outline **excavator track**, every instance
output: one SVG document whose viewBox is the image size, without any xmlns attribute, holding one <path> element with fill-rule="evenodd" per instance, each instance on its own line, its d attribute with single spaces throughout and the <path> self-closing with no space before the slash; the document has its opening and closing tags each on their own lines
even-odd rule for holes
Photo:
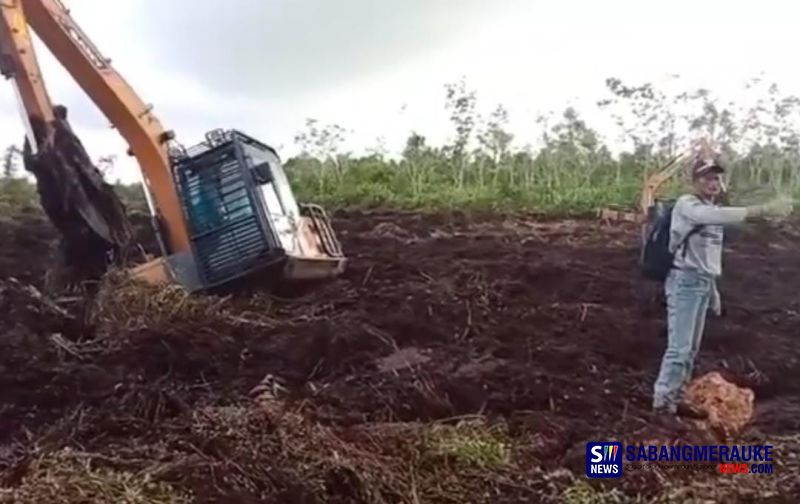
<svg viewBox="0 0 800 504">
<path fill-rule="evenodd" d="M 68 122 L 66 107 L 54 107 L 55 119 L 50 125 L 35 117 L 30 117 L 30 122 L 39 150 L 34 154 L 27 138 L 24 145 L 23 156 L 25 169 L 35 176 L 41 205 L 49 219 L 60 233 L 61 237 L 58 248 L 59 258 L 56 272 L 59 286 L 66 287 L 85 281 L 98 279 L 112 263 L 123 260 L 132 248 L 132 230 L 123 204 L 91 160 L 79 138 L 75 135 Z"/>
</svg>

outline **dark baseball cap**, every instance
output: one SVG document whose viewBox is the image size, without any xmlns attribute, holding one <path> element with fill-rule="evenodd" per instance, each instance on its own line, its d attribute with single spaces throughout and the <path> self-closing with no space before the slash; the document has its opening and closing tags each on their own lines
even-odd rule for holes
<svg viewBox="0 0 800 504">
<path fill-rule="evenodd" d="M 692 178 L 695 179 L 702 177 L 710 173 L 725 173 L 726 169 L 713 159 L 698 159 L 692 167 Z"/>
</svg>

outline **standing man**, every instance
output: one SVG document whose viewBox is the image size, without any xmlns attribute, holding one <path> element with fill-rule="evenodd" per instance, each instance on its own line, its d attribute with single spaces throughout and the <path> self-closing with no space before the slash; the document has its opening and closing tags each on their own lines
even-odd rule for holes
<svg viewBox="0 0 800 504">
<path fill-rule="evenodd" d="M 717 315 L 721 315 L 721 302 L 716 282 L 721 273 L 724 226 L 743 222 L 748 219 L 768 216 L 787 217 L 793 209 L 791 200 L 779 198 L 767 204 L 748 207 L 725 207 L 718 204 L 724 190 L 722 175 L 726 170 L 716 162 L 700 159 L 692 167 L 693 194 L 685 194 L 678 199 L 673 209 L 669 249 L 675 256 L 673 267 L 665 282 L 668 312 L 668 343 L 654 387 L 653 409 L 658 413 L 673 414 L 695 418 L 705 418 L 707 413 L 682 400 L 682 389 L 691 379 L 694 363 L 700 346 L 707 311 L 710 306 Z"/>
</svg>

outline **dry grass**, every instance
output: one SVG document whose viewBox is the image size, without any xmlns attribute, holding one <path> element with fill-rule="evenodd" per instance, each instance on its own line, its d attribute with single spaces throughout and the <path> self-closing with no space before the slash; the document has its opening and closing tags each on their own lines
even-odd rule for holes
<svg viewBox="0 0 800 504">
<path fill-rule="evenodd" d="M 557 502 L 556 486 L 549 488 L 543 473 L 534 467 L 523 468 L 512 464 L 510 451 L 498 430 L 475 424 L 452 426 L 406 423 L 374 424 L 348 428 L 330 428 L 312 422 L 296 412 L 284 410 L 279 401 L 262 398 L 254 407 L 208 408 L 195 412 L 192 431 L 204 447 L 215 447 L 216 473 L 230 475 L 227 480 L 216 482 L 219 492 L 225 494 L 246 492 L 261 499 L 301 495 L 305 501 L 363 503 L 401 502 L 412 504 L 424 502 L 497 502 L 498 495 L 519 495 L 545 502 Z"/>
<path fill-rule="evenodd" d="M 98 463 L 88 454 L 75 453 L 69 449 L 64 449 L 37 458 L 31 463 L 20 483 L 10 488 L 0 489 L 0 502 L 20 504 L 41 504 L 45 503 L 60 504 L 72 504 L 80 502 L 111 504 L 187 504 L 193 502 L 191 495 L 186 491 L 154 478 L 151 474 L 133 471 L 117 470 L 105 467 Z"/>
<path fill-rule="evenodd" d="M 603 490 L 592 486 L 587 480 L 577 478 L 562 492 L 563 504 L 629 504 L 649 502 L 643 499 L 628 497 L 617 489 Z"/>
<path fill-rule="evenodd" d="M 241 312 L 231 309 L 230 298 L 206 295 L 194 295 L 175 285 L 163 287 L 151 286 L 131 278 L 123 272 L 115 271 L 108 275 L 97 295 L 94 303 L 95 307 L 90 320 L 99 328 L 98 336 L 116 339 L 121 334 L 131 334 L 143 331 L 165 335 L 192 334 L 198 336 L 208 335 L 219 336 L 221 331 L 230 332 L 239 329 L 270 329 L 276 325 L 269 315 L 269 306 L 260 306 L 258 313 L 250 312 L 245 316 Z"/>
<path fill-rule="evenodd" d="M 511 463 L 511 442 L 503 428 L 499 426 L 488 426 L 481 422 L 471 421 L 460 423 L 455 426 L 433 424 L 425 434 L 425 456 L 434 459 L 440 458 L 446 463 L 464 464 L 484 469 L 500 468 Z"/>
</svg>

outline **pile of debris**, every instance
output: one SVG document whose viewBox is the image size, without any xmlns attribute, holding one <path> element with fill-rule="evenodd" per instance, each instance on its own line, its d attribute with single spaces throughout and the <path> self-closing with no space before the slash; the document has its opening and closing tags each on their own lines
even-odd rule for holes
<svg viewBox="0 0 800 504">
<path fill-rule="evenodd" d="M 54 109 L 55 119 L 47 125 L 41 118 L 31 115 L 30 120 L 37 147 L 35 151 L 26 137 L 23 154 L 24 168 L 35 176 L 41 205 L 50 220 L 60 234 L 58 263 L 51 277 L 57 285 L 67 286 L 85 280 L 98 280 L 108 266 L 131 251 L 132 230 L 126 215 L 125 208 L 111 186 L 103 180 L 102 174 L 93 163 L 81 142 L 68 123 L 66 107 L 56 105 Z"/>
</svg>

